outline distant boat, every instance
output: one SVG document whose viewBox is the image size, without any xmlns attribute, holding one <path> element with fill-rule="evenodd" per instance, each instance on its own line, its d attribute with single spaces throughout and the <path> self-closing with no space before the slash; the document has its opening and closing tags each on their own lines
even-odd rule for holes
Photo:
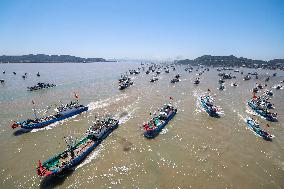
<svg viewBox="0 0 284 189">
<path fill-rule="evenodd" d="M 219 87 L 219 90 L 224 90 L 225 88 L 225 87 L 222 83 Z"/>
<path fill-rule="evenodd" d="M 194 82 L 194 84 L 198 85 L 200 82 L 199 78 L 196 78 Z"/>
<path fill-rule="evenodd" d="M 231 86 L 237 87 L 239 85 L 235 82 L 231 84 L 233 85 Z"/>
<path fill-rule="evenodd" d="M 36 85 L 31 87 L 27 87 L 28 89 L 28 91 L 35 91 L 37 90 L 50 88 L 57 86 L 55 84 L 43 83 L 37 83 Z"/>
<path fill-rule="evenodd" d="M 244 80 L 250 80 L 252 78 L 248 75 L 247 74 L 244 78 Z"/>
<path fill-rule="evenodd" d="M 158 81 L 158 77 L 155 77 L 155 76 L 149 81 L 152 82 Z"/>
<path fill-rule="evenodd" d="M 171 81 L 171 83 L 176 83 L 180 81 L 180 78 L 179 80 L 180 76 L 178 73 Z"/>
</svg>

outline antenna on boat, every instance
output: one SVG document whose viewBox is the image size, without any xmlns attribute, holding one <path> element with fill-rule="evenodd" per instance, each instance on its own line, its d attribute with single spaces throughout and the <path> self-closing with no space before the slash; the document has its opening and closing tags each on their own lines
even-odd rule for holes
<svg viewBox="0 0 284 189">
<path fill-rule="evenodd" d="M 76 144 L 77 140 L 78 139 L 70 135 L 68 136 L 64 136 L 64 139 L 67 145 L 68 149 L 72 149 L 72 147 Z"/>
<path fill-rule="evenodd" d="M 32 99 L 33 109 L 35 118 L 38 119 L 36 110 L 35 105 L 35 103 Z"/>
<path fill-rule="evenodd" d="M 45 112 L 45 116 L 47 114 L 51 107 L 51 105 L 49 106 L 47 106 L 47 108 Z"/>
</svg>

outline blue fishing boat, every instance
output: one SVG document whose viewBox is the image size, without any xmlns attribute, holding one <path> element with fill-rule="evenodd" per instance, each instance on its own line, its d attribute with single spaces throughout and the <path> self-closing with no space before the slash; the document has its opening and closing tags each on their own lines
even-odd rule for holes
<svg viewBox="0 0 284 189">
<path fill-rule="evenodd" d="M 261 108 L 260 103 L 259 101 L 255 99 L 252 99 L 248 101 L 248 106 L 258 115 L 263 117 L 267 120 L 273 122 L 279 121 L 277 119 L 277 113 L 273 113 L 269 111 L 267 107 L 262 107 Z"/>
<path fill-rule="evenodd" d="M 78 102 L 79 101 L 72 101 L 71 103 L 64 105 L 61 106 L 57 108 L 57 113 L 53 115 L 50 115 L 45 117 L 32 119 L 28 119 L 24 121 L 20 122 L 15 122 L 10 126 L 14 129 L 20 127 L 23 129 L 28 130 L 36 129 L 41 128 L 56 122 L 63 120 L 81 113 L 87 111 L 88 109 L 88 107 L 83 105 L 79 105 Z"/>
<path fill-rule="evenodd" d="M 58 175 L 72 169 L 80 163 L 100 144 L 111 132 L 117 128 L 119 124 L 118 120 L 116 120 L 111 118 L 107 118 L 101 121 L 97 120 L 94 126 L 90 127 L 83 138 L 73 145 L 74 144 L 68 144 L 68 148 L 63 152 L 58 154 L 44 162 L 45 163 L 38 162 L 38 166 L 36 169 L 37 174 L 43 177 L 52 176 Z"/>
<path fill-rule="evenodd" d="M 220 115 L 219 108 L 213 105 L 213 98 L 208 95 L 203 95 L 205 96 L 201 96 L 200 99 L 201 104 L 205 111 L 212 117 L 220 117 Z"/>
<path fill-rule="evenodd" d="M 175 115 L 177 113 L 177 109 L 176 109 L 170 104 L 165 104 L 161 110 L 160 109 L 159 115 L 154 117 L 147 123 L 143 125 L 144 131 L 145 129 L 144 136 L 147 138 L 153 138 L 157 136 L 161 131 Z"/>
<path fill-rule="evenodd" d="M 259 123 L 258 123 L 254 120 L 251 118 L 247 118 L 246 121 L 248 127 L 257 135 L 268 141 L 271 141 L 273 136 L 267 132 L 262 130 L 260 127 Z"/>
</svg>

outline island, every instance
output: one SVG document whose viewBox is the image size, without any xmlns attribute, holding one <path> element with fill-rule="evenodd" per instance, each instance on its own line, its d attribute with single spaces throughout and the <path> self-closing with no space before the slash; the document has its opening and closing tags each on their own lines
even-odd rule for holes
<svg viewBox="0 0 284 189">
<path fill-rule="evenodd" d="M 284 70 L 284 59 L 275 59 L 267 61 L 261 60 L 255 60 L 242 57 L 237 57 L 233 55 L 227 56 L 219 56 L 203 55 L 193 60 L 187 59 L 181 60 L 177 60 L 173 61 L 177 64 L 181 64 L 196 65 L 201 65 L 217 67 L 243 67 L 254 68 L 273 69 L 277 69 Z"/>
<path fill-rule="evenodd" d="M 102 58 L 84 58 L 68 55 L 55 55 L 37 54 L 31 54 L 27 55 L 13 56 L 8 56 L 4 55 L 0 56 L 0 63 L 83 63 L 102 62 L 114 62 L 112 61 L 108 61 Z"/>
</svg>

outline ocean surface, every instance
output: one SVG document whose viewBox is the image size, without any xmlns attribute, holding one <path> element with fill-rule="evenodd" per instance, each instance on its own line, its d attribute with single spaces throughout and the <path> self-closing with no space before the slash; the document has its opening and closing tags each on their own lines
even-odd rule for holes
<svg viewBox="0 0 284 189">
<path fill-rule="evenodd" d="M 5 79 L 5 84 L 0 84 L 0 189 L 21 188 L 139 188 L 148 189 L 183 188 L 212 189 L 216 188 L 268 189 L 279 189 L 284 187 L 284 90 L 271 88 L 284 79 L 284 72 L 269 70 L 238 68 L 244 75 L 230 71 L 224 71 L 236 76 L 236 79 L 226 80 L 224 91 L 218 91 L 218 73 L 215 68 L 209 67 L 210 71 L 206 71 L 201 76 L 195 75 L 205 68 L 196 71 L 197 67 L 190 73 L 185 71 L 186 66 L 177 66 L 175 71 L 170 70 L 169 75 L 163 72 L 158 76 L 159 80 L 153 84 L 149 82 L 152 74 L 131 75 L 135 84 L 123 91 L 118 91 L 118 81 L 120 74 L 141 67 L 140 63 L 130 62 L 120 63 L 64 64 L 0 64 L 0 79 Z M 111 115 L 120 120 L 120 126 L 96 148 L 75 170 L 56 178 L 42 179 L 37 175 L 35 170 L 38 160 L 44 161 L 65 149 L 66 144 L 63 138 L 70 135 L 80 139 L 97 116 L 103 117 Z M 249 116 L 257 118 L 261 125 L 265 125 L 269 122 L 254 115 L 245 104 L 252 96 L 252 89 L 256 83 L 268 84 L 267 89 L 272 89 L 274 95 L 271 100 L 275 105 L 275 109 L 278 113 L 279 122 L 269 123 L 268 131 L 275 136 L 272 142 L 268 142 L 257 136 L 247 127 L 244 119 Z M 33 100 L 39 115 L 45 115 L 47 106 L 55 107 L 55 104 L 67 103 L 74 98 L 74 91 L 80 96 L 80 102 L 89 106 L 89 111 L 64 121 L 27 133 L 22 133 L 10 128 L 12 122 L 33 118 Z M 169 96 L 173 97 L 172 104 L 178 108 L 178 113 L 155 139 L 149 140 L 144 137 L 142 127 L 143 123 L 150 119 L 150 114 L 156 111 L 169 101 Z M 222 108 L 221 118 L 212 118 L 203 111 L 198 100 L 199 96 L 207 92 L 209 87 L 216 104 Z M 27 87 L 34 85 L 39 82 L 55 83 L 57 87 L 31 92 L 27 91 Z M 259 75 L 257 81 L 253 75 L 250 81 L 242 81 L 246 73 L 258 71 Z M 178 72 L 181 76 L 181 81 L 175 84 L 169 82 Z M 269 82 L 264 82 L 268 75 L 272 75 L 276 71 L 278 76 L 271 78 Z M 197 86 L 192 83 L 196 77 L 200 77 L 202 82 Z M 233 81 L 240 83 L 238 87 L 230 86 Z M 21 77 L 26 71 L 28 74 L 25 80 Z M 35 76 L 39 70 L 41 77 Z M 53 107 L 47 114 L 53 113 Z M 2 74 L 2 70 L 6 70 L 6 74 Z M 18 75 L 13 75 L 14 70 Z"/>
</svg>

